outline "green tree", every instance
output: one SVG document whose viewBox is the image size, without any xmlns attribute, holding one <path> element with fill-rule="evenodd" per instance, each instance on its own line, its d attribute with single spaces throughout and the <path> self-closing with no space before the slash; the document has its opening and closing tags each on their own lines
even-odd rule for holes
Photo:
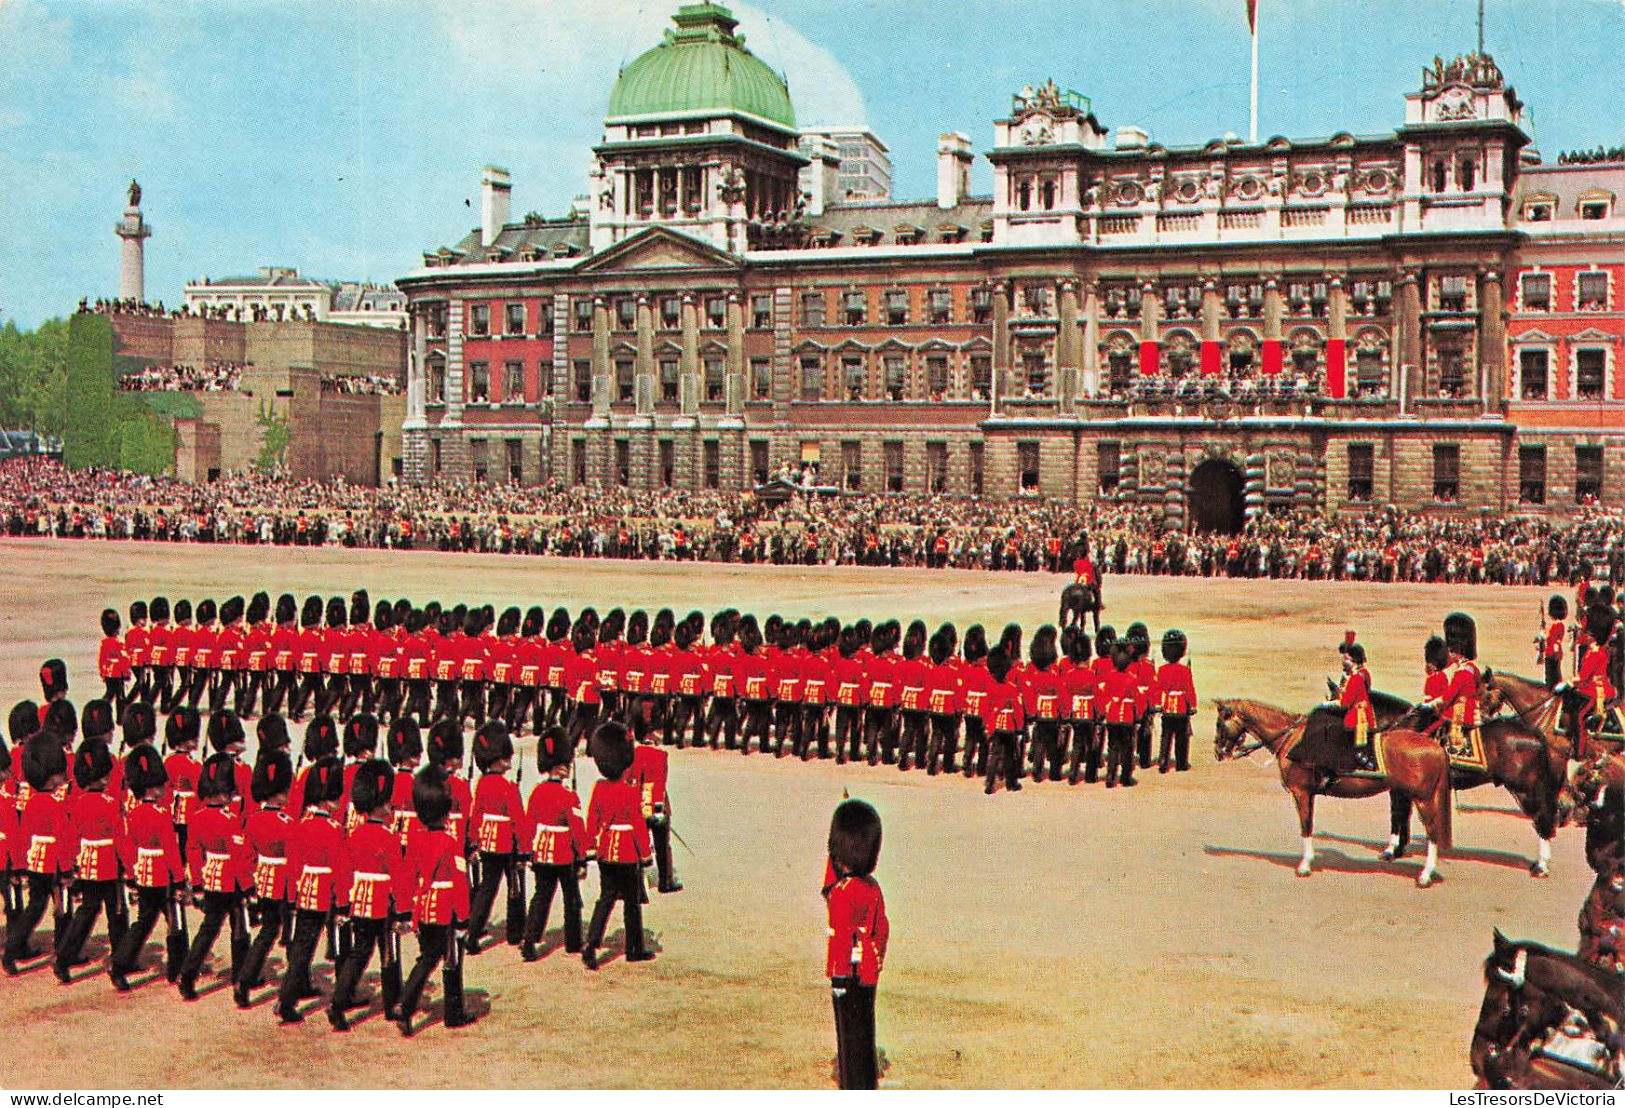
<svg viewBox="0 0 1625 1108">
<path fill-rule="evenodd" d="M 262 430 L 261 446 L 255 461 L 257 468 L 268 470 L 280 467 L 285 463 L 286 453 L 290 438 L 290 424 L 285 414 L 280 414 L 267 402 L 262 401 L 257 418 L 257 424 Z"/>
<path fill-rule="evenodd" d="M 10 320 L 0 330 L 0 427 L 11 429 L 30 429 L 59 436 L 66 428 L 68 324 L 60 319 L 51 319 L 33 331 L 22 331 Z"/>
</svg>

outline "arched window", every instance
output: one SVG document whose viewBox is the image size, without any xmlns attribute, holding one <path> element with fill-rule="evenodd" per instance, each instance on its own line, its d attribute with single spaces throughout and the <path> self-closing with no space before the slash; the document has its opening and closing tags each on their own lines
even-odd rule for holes
<svg viewBox="0 0 1625 1108">
<path fill-rule="evenodd" d="M 1460 186 L 1463 191 L 1470 191 L 1475 188 L 1476 180 L 1476 162 L 1472 156 L 1468 155 L 1461 159 L 1458 178 Z"/>
<path fill-rule="evenodd" d="M 1041 199 L 1042 207 L 1046 210 L 1052 210 L 1056 207 L 1057 197 L 1057 186 L 1055 181 L 1051 179 L 1045 179 L 1041 186 Z"/>
<path fill-rule="evenodd" d="M 1032 193 L 1031 182 L 1024 178 L 1018 182 L 1016 189 L 1018 210 L 1027 211 L 1031 209 Z"/>
<path fill-rule="evenodd" d="M 1445 192 L 1447 179 L 1447 171 L 1446 164 L 1442 159 L 1434 164 L 1433 171 L 1432 192 Z"/>
</svg>

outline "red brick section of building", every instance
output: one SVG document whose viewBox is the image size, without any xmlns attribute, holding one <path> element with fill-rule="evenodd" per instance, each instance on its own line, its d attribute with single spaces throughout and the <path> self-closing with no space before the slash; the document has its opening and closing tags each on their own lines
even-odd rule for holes
<svg viewBox="0 0 1625 1108">
<path fill-rule="evenodd" d="M 678 10 L 675 30 L 616 79 L 585 212 L 508 222 L 506 171 L 487 169 L 481 227 L 400 280 L 414 321 L 403 451 L 409 480 L 443 476 L 600 486 L 749 488 L 785 462 L 818 461 L 824 481 L 854 489 L 1127 501 L 1161 506 L 1170 526 L 1236 527 L 1243 513 L 1295 505 L 1359 511 L 1387 503 L 1446 511 L 1562 512 L 1625 495 L 1625 387 L 1618 364 L 1625 221 L 1615 203 L 1625 165 L 1544 167 L 1529 147 L 1519 101 L 1489 57 L 1470 56 L 1427 69 L 1392 133 L 1164 148 L 1130 127 L 1109 138 L 1084 97 L 1050 84 L 1022 89 L 995 128 L 993 197 L 967 196 L 970 141 L 956 131 L 938 144 L 938 197 L 917 202 L 837 200 L 829 161 L 799 154 L 789 92 L 736 38 L 726 8 L 695 3 Z M 1552 275 L 1545 309 L 1523 303 L 1528 275 Z M 1545 395 L 1530 396 L 1536 354 L 1546 353 Z M 805 191 L 786 207 L 783 183 L 793 173 Z"/>
</svg>

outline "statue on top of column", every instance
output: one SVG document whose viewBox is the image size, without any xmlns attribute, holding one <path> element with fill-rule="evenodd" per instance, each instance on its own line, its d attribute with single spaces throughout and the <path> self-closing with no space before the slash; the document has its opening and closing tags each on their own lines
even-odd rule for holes
<svg viewBox="0 0 1625 1108">
<path fill-rule="evenodd" d="M 128 199 L 129 207 L 135 208 L 140 206 L 142 195 L 142 190 L 136 180 L 132 179 L 128 187 Z"/>
</svg>

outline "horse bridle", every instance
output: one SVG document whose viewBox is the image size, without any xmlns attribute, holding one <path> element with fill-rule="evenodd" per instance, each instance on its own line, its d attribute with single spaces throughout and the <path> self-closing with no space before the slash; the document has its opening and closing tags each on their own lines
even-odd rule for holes
<svg viewBox="0 0 1625 1108">
<path fill-rule="evenodd" d="M 1498 965 L 1492 967 L 1494 974 L 1502 981 L 1515 990 L 1521 989 L 1525 984 L 1528 955 L 1528 950 L 1520 948 L 1516 952 L 1511 970 L 1505 969 Z"/>
<path fill-rule="evenodd" d="M 1228 753 L 1228 759 L 1238 759 L 1247 757 L 1261 749 L 1273 749 L 1275 744 L 1308 718 L 1301 715 L 1296 717 L 1277 733 L 1267 738 L 1254 732 L 1244 721 L 1241 725 L 1241 733 L 1253 737 L 1252 745 L 1238 745 Z"/>
<path fill-rule="evenodd" d="M 1537 713 L 1558 698 L 1559 694 L 1555 690 L 1548 693 L 1545 697 L 1525 709 L 1521 709 L 1515 704 L 1511 704 L 1505 693 L 1500 694 L 1502 706 L 1510 706 L 1516 718 L 1527 727 L 1537 732 L 1542 730 L 1531 721 L 1530 716 Z"/>
</svg>

